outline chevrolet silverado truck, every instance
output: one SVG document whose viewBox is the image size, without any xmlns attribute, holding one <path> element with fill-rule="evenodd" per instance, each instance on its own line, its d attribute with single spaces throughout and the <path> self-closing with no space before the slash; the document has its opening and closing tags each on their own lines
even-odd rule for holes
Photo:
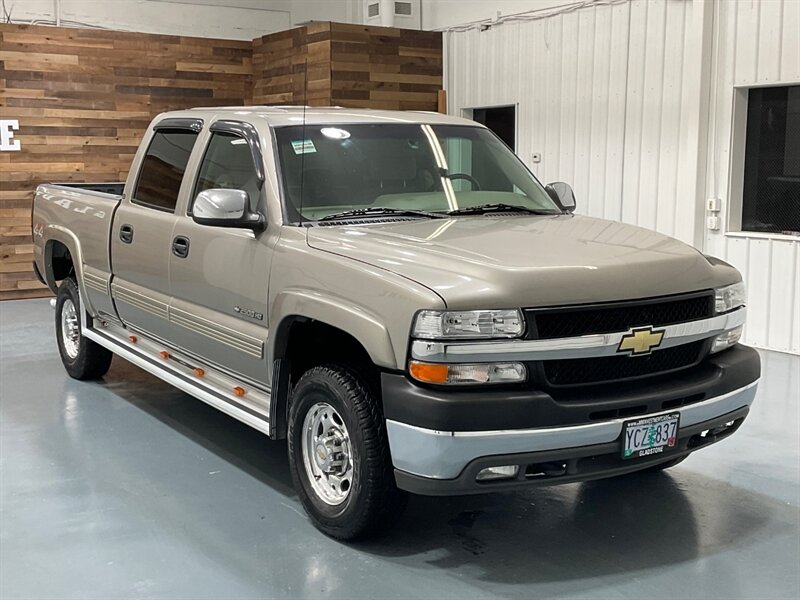
<svg viewBox="0 0 800 600">
<path fill-rule="evenodd" d="M 745 292 L 740 274 L 731 266 L 667 236 L 626 224 L 574 214 L 575 198 L 567 183 L 542 184 L 491 131 L 471 121 L 432 113 L 285 107 L 232 107 L 189 110 L 158 115 L 146 133 L 124 184 L 38 186 L 32 212 L 36 272 L 55 294 L 57 347 L 67 373 L 78 380 L 103 377 L 114 353 L 274 439 L 287 439 L 290 467 L 297 492 L 314 525 L 334 538 L 351 539 L 379 531 L 397 519 L 409 493 L 432 495 L 488 493 L 661 470 L 734 433 L 747 416 L 761 371 L 757 352 L 738 343 L 745 320 Z"/>
</svg>

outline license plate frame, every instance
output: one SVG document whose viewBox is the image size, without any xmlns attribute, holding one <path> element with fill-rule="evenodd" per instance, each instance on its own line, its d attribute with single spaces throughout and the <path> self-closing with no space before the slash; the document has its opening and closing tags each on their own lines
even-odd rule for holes
<svg viewBox="0 0 800 600">
<path fill-rule="evenodd" d="M 627 460 L 650 457 L 667 453 L 676 449 L 678 437 L 680 430 L 680 412 L 673 412 L 665 414 L 628 420 L 623 422 L 622 431 L 621 456 L 623 460 Z"/>
</svg>

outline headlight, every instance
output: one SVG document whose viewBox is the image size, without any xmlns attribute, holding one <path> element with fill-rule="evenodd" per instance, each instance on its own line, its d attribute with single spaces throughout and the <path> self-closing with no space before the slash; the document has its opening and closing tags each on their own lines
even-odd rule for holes
<svg viewBox="0 0 800 600">
<path fill-rule="evenodd" d="M 409 364 L 409 373 L 415 379 L 424 383 L 441 384 L 450 384 L 513 383 L 525 381 L 527 373 L 525 366 L 520 363 L 487 363 L 465 364 L 450 364 L 428 363 L 412 360 Z"/>
<path fill-rule="evenodd" d="M 745 286 L 743 282 L 739 282 L 725 287 L 715 289 L 715 310 L 717 314 L 728 312 L 745 304 L 746 300 Z"/>
<path fill-rule="evenodd" d="M 520 310 L 507 310 L 447 311 L 424 310 L 419 312 L 416 316 L 412 330 L 412 337 L 424 339 L 512 338 L 521 336 L 524 330 L 524 321 Z"/>
</svg>

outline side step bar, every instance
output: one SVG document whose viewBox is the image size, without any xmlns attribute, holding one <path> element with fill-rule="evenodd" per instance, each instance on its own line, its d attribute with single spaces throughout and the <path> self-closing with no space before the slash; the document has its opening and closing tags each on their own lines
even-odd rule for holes
<svg viewBox="0 0 800 600">
<path fill-rule="evenodd" d="M 215 368 L 199 364 L 197 360 L 177 353 L 158 342 L 110 323 L 95 319 L 95 328 L 83 326 L 83 335 L 155 376 L 269 436 L 270 435 L 269 418 L 270 392 L 244 384 Z"/>
</svg>

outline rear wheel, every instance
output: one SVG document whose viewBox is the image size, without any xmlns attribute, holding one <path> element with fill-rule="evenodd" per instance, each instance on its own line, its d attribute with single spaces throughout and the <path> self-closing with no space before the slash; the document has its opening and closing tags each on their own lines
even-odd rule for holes
<svg viewBox="0 0 800 600">
<path fill-rule="evenodd" d="M 312 368 L 302 376 L 292 394 L 292 402 L 289 413 L 288 444 L 290 465 L 294 483 L 304 507 L 316 527 L 332 537 L 349 540 L 377 533 L 392 525 L 405 507 L 406 495 L 395 486 L 385 429 L 377 401 L 367 387 L 354 373 L 341 367 L 329 365 Z"/>
<path fill-rule="evenodd" d="M 58 289 L 55 311 L 55 323 L 58 346 L 62 362 L 69 375 L 73 378 L 81 380 L 97 379 L 101 377 L 108 371 L 114 354 L 81 334 L 82 318 L 78 288 L 74 278 L 69 278 L 64 280 Z"/>
</svg>

